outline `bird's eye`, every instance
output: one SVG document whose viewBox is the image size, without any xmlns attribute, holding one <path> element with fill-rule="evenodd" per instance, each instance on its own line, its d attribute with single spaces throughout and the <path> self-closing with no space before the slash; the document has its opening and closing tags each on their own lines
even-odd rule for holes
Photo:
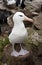
<svg viewBox="0 0 42 65">
<path fill-rule="evenodd" d="M 22 17 L 24 16 L 20 15 L 18 16 Z"/>
</svg>

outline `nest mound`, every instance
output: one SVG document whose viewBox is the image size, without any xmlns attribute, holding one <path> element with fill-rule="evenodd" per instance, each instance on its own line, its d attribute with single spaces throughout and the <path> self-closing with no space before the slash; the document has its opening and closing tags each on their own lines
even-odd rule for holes
<svg viewBox="0 0 42 65">
<path fill-rule="evenodd" d="M 8 62 L 6 61 L 7 58 L 9 60 L 8 63 L 10 65 L 29 65 L 27 64 L 31 65 L 34 65 L 33 56 L 32 58 L 32 53 L 30 52 L 27 54 L 23 56 L 21 56 L 15 57 L 10 55 L 11 51 L 12 51 L 11 47 L 13 46 L 9 44 L 10 45 L 7 45 L 4 49 L 4 56 L 3 60 L 4 58 L 3 62 Z M 4 61 L 4 60 L 5 60 L 5 61 Z"/>
</svg>

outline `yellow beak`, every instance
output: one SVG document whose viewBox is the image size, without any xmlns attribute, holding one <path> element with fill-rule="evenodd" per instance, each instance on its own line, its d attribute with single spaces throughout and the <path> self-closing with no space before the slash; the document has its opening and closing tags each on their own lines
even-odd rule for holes
<svg viewBox="0 0 42 65">
<path fill-rule="evenodd" d="M 34 22 L 33 21 L 33 19 L 29 18 L 26 16 L 24 16 L 24 21 Z"/>
</svg>

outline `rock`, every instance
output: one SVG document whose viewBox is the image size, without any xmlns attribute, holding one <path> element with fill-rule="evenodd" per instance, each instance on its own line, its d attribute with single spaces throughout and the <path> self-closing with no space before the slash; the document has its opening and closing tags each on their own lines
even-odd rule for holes
<svg viewBox="0 0 42 65">
<path fill-rule="evenodd" d="M 26 42 L 24 42 L 27 47 L 28 48 L 32 50 L 33 54 L 34 55 L 38 56 L 40 53 L 42 56 L 42 30 L 38 30 L 38 31 L 31 28 L 27 28 L 28 34 L 28 39 L 24 41 Z"/>
<path fill-rule="evenodd" d="M 34 16 L 38 16 L 39 14 L 36 12 L 32 12 L 33 17 Z"/>
<path fill-rule="evenodd" d="M 7 34 L 8 36 L 11 31 L 11 28 L 8 26 L 10 25 L 4 24 L 1 28 L 2 33 L 1 33 L 4 37 L 4 33 L 7 37 Z"/>
<path fill-rule="evenodd" d="M 42 0 L 33 0 L 31 4 L 33 6 L 38 10 L 40 9 L 42 4 Z"/>
<path fill-rule="evenodd" d="M 35 17 L 34 18 L 34 25 L 37 29 L 42 30 L 42 13 L 40 13 L 39 16 Z"/>
<path fill-rule="evenodd" d="M 29 1 L 31 0 L 26 0 L 26 2 L 25 3 L 27 8 L 32 12 L 36 11 L 39 12 L 41 11 L 42 0 L 35 0 Z"/>
<path fill-rule="evenodd" d="M 39 47 L 39 50 L 38 55 L 42 55 L 42 41 L 39 45 L 38 49 Z"/>
<path fill-rule="evenodd" d="M 3 0 L 0 0 L 0 9 L 6 9 L 6 8 L 3 4 Z"/>
<path fill-rule="evenodd" d="M 31 13 L 29 9 L 25 7 L 25 9 L 21 10 L 25 15 L 31 18 L 33 18 L 32 13 L 32 11 Z"/>
</svg>

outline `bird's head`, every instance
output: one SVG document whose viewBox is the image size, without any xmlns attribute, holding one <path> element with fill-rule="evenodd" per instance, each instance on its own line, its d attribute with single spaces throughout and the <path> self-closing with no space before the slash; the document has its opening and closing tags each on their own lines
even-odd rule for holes
<svg viewBox="0 0 42 65">
<path fill-rule="evenodd" d="M 16 21 L 26 21 L 33 22 L 33 19 L 30 18 L 24 15 L 24 13 L 20 12 L 16 12 L 13 17 L 13 22 Z"/>
</svg>

